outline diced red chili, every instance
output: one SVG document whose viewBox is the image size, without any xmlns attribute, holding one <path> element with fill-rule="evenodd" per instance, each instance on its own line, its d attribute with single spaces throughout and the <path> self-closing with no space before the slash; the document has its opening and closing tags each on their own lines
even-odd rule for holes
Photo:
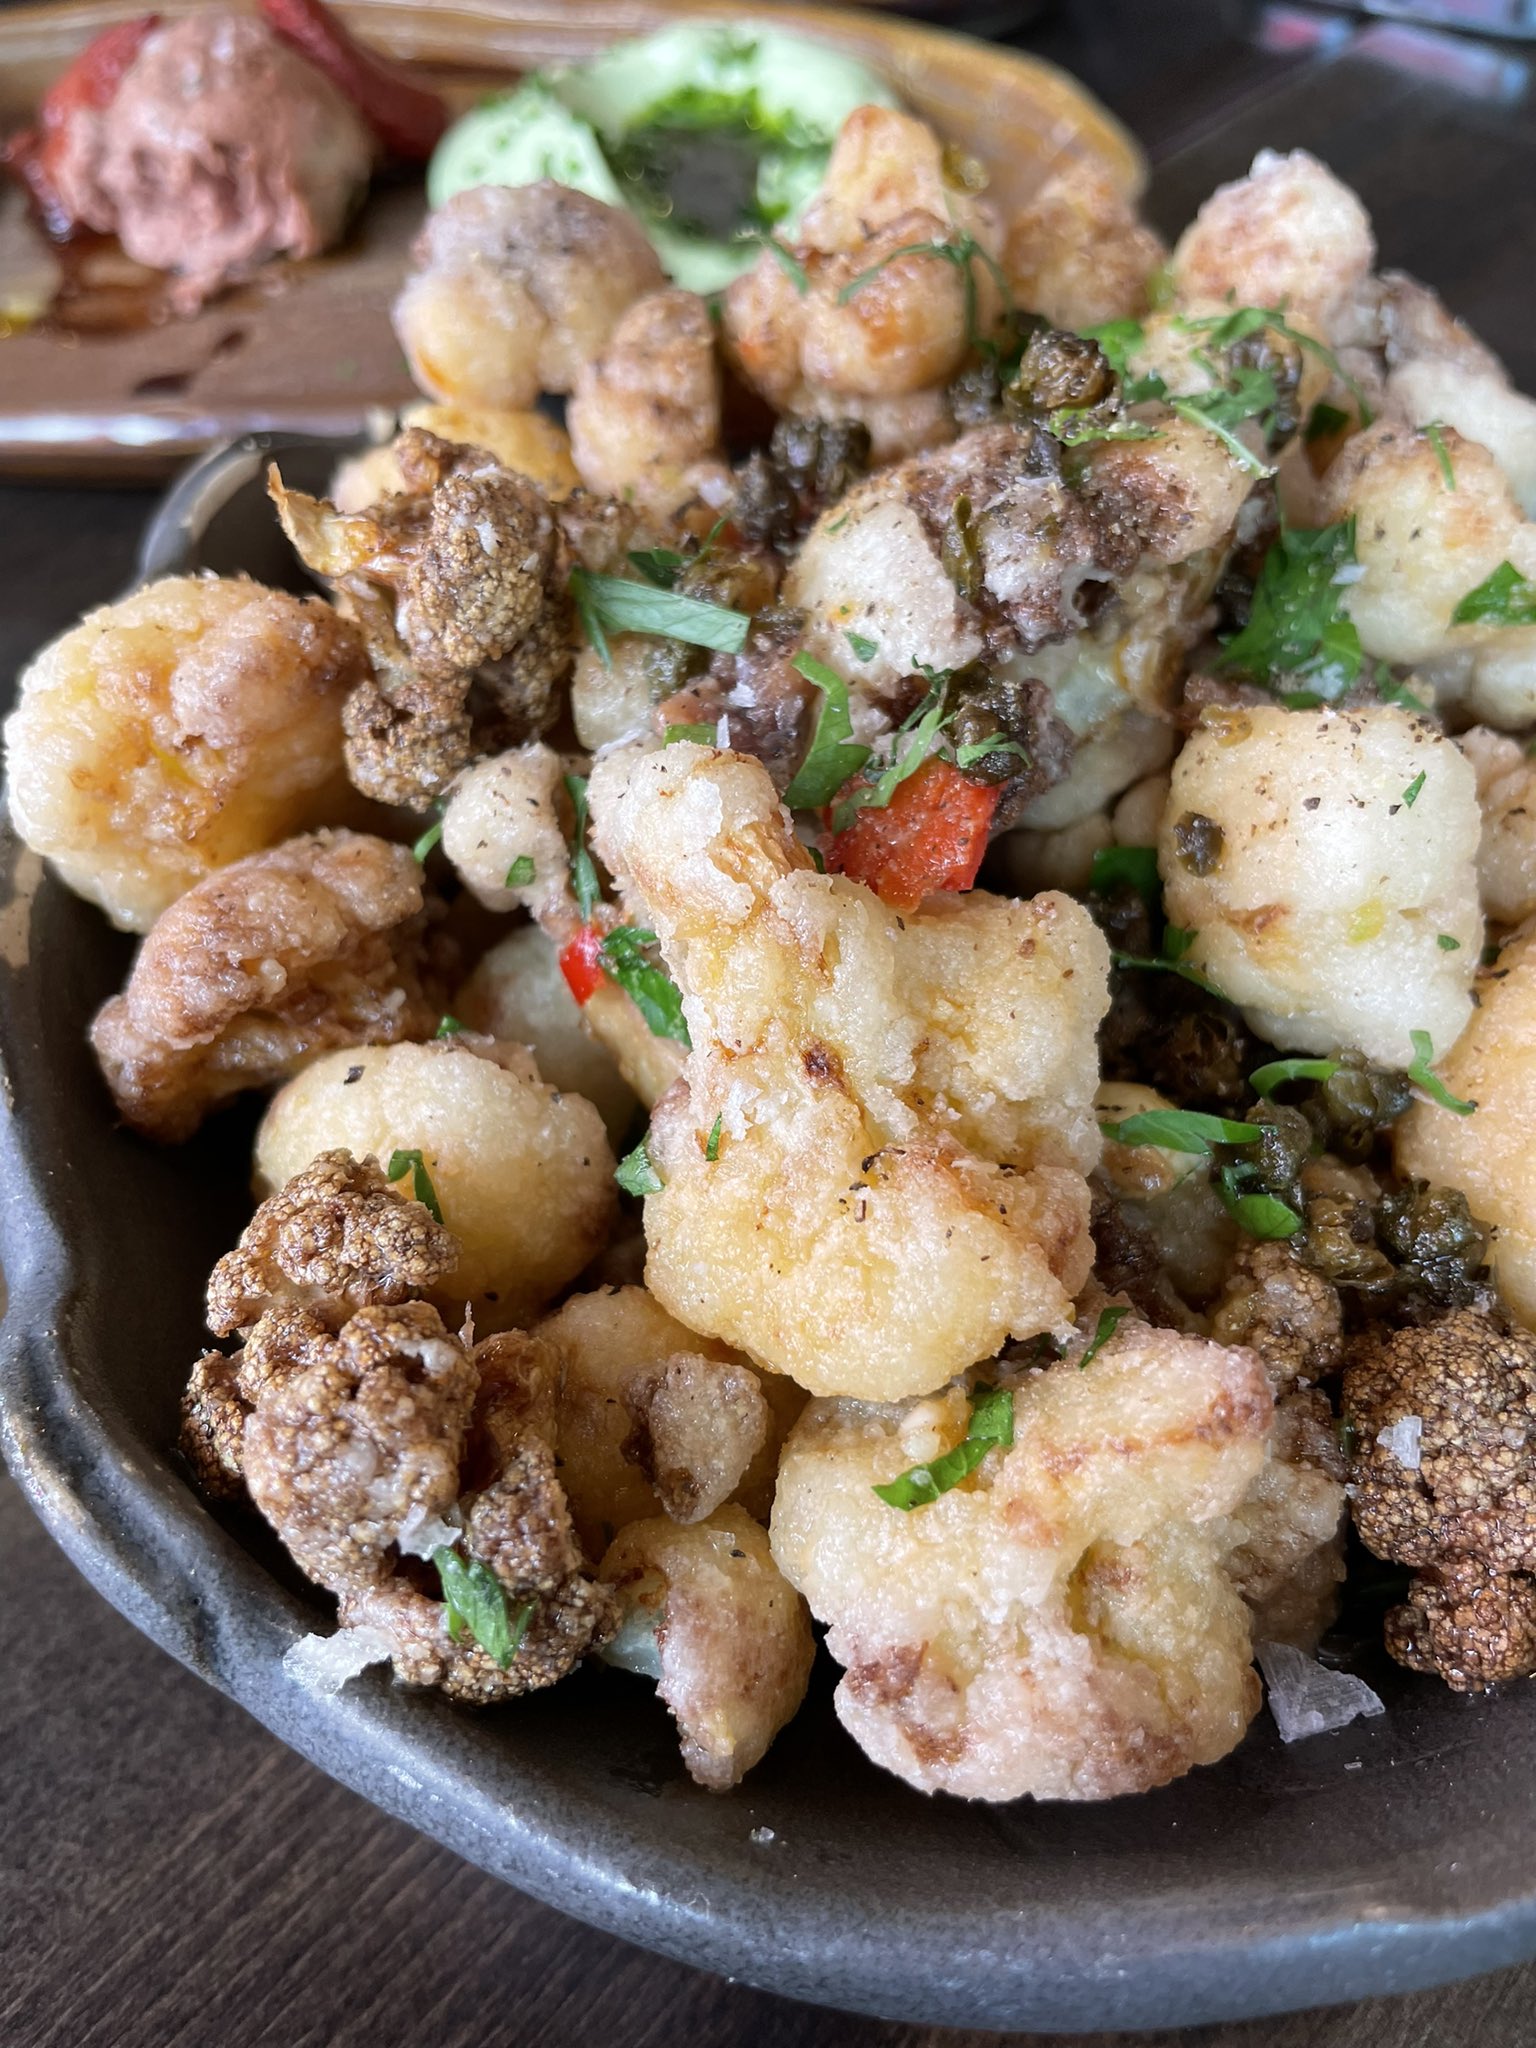
<svg viewBox="0 0 1536 2048">
<path fill-rule="evenodd" d="M 853 824 L 834 838 L 827 857 L 829 868 L 865 883 L 895 909 L 913 909 L 930 893 L 966 890 L 972 886 L 984 854 L 1000 793 L 999 786 L 974 783 L 941 756 L 930 756 L 914 774 L 897 787 L 888 806 L 859 810 Z"/>
<path fill-rule="evenodd" d="M 259 0 L 262 12 L 273 31 L 317 68 L 355 106 L 390 154 L 409 162 L 425 161 L 447 126 L 448 110 L 440 96 L 415 82 L 402 71 L 360 45 L 321 0 Z"/>
<path fill-rule="evenodd" d="M 559 953 L 559 967 L 578 1006 L 585 1005 L 604 979 L 600 956 L 603 935 L 594 925 L 584 925 Z"/>
</svg>

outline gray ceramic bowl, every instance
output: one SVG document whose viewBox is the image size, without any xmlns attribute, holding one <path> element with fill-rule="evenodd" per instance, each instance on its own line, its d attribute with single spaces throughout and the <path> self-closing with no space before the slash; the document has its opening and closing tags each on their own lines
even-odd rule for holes
<svg viewBox="0 0 1536 2048">
<path fill-rule="evenodd" d="M 200 1345 L 200 1287 L 244 1220 L 251 1114 L 227 1114 L 184 1150 L 162 1153 L 117 1130 L 83 1037 L 92 1010 L 121 982 L 131 947 L 7 840 L 0 928 L 0 1252 L 10 1293 L 0 1360 L 0 1412 L 7 1455 L 39 1513 L 88 1578 L 144 1631 L 338 1779 L 522 1889 L 631 1940 L 774 1991 L 905 2021 L 1063 2031 L 1203 2022 L 1422 1986 L 1536 1953 L 1536 1868 L 1530 1826 L 1536 1767 L 1536 1688 L 1471 1703 L 1384 1665 L 1367 1668 L 1388 1704 L 1386 1717 L 1285 1749 L 1264 1715 L 1235 1756 L 1155 1795 L 1097 1806 L 976 1807 L 916 1795 L 866 1762 L 834 1721 L 826 1671 L 801 1715 L 741 1791 L 713 1797 L 685 1779 L 666 1717 L 642 1682 L 597 1670 L 514 1706 L 478 1716 L 399 1689 L 373 1671 L 332 1702 L 309 1698 L 282 1674 L 281 1654 L 298 1635 L 327 1623 L 326 1609 L 252 1520 L 211 1513 L 189 1486 L 173 1452 L 177 1392 Z M 145 549 L 154 572 L 198 564 L 281 575 L 285 561 L 259 485 L 261 443 L 211 458 L 174 492 Z M 321 480 L 333 452 L 311 446 L 284 457 L 294 481 Z"/>
</svg>

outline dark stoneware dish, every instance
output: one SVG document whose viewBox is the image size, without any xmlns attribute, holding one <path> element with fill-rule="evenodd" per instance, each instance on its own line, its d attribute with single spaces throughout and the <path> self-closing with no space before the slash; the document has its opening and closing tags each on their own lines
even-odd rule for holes
<svg viewBox="0 0 1536 2048">
<path fill-rule="evenodd" d="M 398 1689 L 372 1671 L 331 1702 L 310 1698 L 283 1675 L 282 1651 L 329 1616 L 251 1520 L 211 1514 L 190 1488 L 172 1452 L 177 1391 L 200 1344 L 201 1281 L 244 1221 L 250 1115 L 226 1116 L 182 1152 L 158 1152 L 117 1130 L 83 1038 L 89 1014 L 121 980 L 131 947 L 7 840 L 0 921 L 0 1247 L 9 1293 L 0 1376 L 5 1451 L 38 1511 L 83 1572 L 141 1629 L 340 1780 L 523 1889 L 632 1940 L 783 1993 L 900 2019 L 961 2026 L 1073 2030 L 1193 2023 L 1420 1986 L 1536 1952 L 1536 1871 L 1528 1824 L 1536 1750 L 1536 1689 L 1472 1703 L 1384 1666 L 1367 1672 L 1387 1700 L 1387 1716 L 1286 1750 L 1264 1715 L 1235 1756 L 1156 1795 L 1094 1807 L 977 1807 L 920 1798 L 866 1763 L 833 1719 L 829 1672 L 766 1762 L 735 1795 L 710 1796 L 683 1775 L 667 1719 L 641 1682 L 599 1670 L 509 1708 L 479 1716 Z M 283 561 L 259 482 L 261 447 L 250 444 L 203 464 L 150 533 L 145 564 L 157 572 L 198 564 L 276 575 Z M 284 465 L 300 483 L 323 477 L 331 451 L 293 449 Z"/>
</svg>

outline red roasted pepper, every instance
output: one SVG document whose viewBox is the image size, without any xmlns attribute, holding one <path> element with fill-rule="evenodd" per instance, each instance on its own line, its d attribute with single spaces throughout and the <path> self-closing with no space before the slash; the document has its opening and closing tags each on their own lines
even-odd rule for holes
<svg viewBox="0 0 1536 2048">
<path fill-rule="evenodd" d="M 49 88 L 40 103 L 36 125 L 9 138 L 3 153 L 4 161 L 29 188 L 49 230 L 55 237 L 65 237 L 77 224 L 68 213 L 56 185 L 54 168 L 69 119 L 80 110 L 99 110 L 110 104 L 148 35 L 158 26 L 161 16 L 151 13 L 112 25 L 93 38 Z"/>
<path fill-rule="evenodd" d="M 595 925 L 584 925 L 559 953 L 559 967 L 577 1004 L 585 1006 L 604 979 L 600 958 L 602 935 Z"/>
<path fill-rule="evenodd" d="M 449 121 L 444 100 L 356 42 L 322 0 L 260 0 L 261 11 L 274 32 L 319 70 L 353 104 L 389 153 L 410 163 L 427 160 Z"/>
<path fill-rule="evenodd" d="M 973 783 L 942 757 L 930 756 L 913 775 L 896 787 L 888 806 L 859 810 L 853 824 L 834 838 L 827 856 L 828 868 L 869 885 L 887 903 L 899 910 L 913 909 L 930 893 L 970 889 L 987 846 L 1001 786 Z"/>
</svg>

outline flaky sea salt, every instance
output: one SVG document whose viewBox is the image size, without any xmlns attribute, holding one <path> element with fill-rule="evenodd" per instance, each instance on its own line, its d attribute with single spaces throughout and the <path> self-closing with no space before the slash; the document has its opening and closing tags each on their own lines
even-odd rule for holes
<svg viewBox="0 0 1536 2048">
<path fill-rule="evenodd" d="M 397 1547 L 405 1554 L 429 1560 L 438 1547 L 453 1547 L 463 1532 L 455 1509 L 450 1511 L 454 1519 L 443 1519 L 419 1505 L 410 1509 L 402 1519 L 397 1538 Z"/>
<path fill-rule="evenodd" d="M 750 1832 L 749 1839 L 754 1845 L 763 1846 L 770 1844 L 776 1839 L 775 1832 L 772 1828 L 764 1826 L 754 1827 Z"/>
<path fill-rule="evenodd" d="M 1364 1681 L 1350 1674 L 1329 1669 L 1294 1646 L 1260 1642 L 1254 1651 L 1268 1687 L 1268 1703 L 1282 1740 L 1288 1743 L 1343 1727 L 1357 1718 L 1385 1713 L 1383 1702 Z"/>
<path fill-rule="evenodd" d="M 340 1629 L 331 1636 L 307 1635 L 290 1647 L 283 1659 L 284 1672 L 305 1690 L 318 1697 L 335 1697 L 348 1681 L 372 1664 L 390 1660 L 393 1647 L 391 1637 L 383 1630 L 366 1624 Z"/>
<path fill-rule="evenodd" d="M 1418 1470 L 1421 1464 L 1422 1418 L 1416 1415 L 1409 1415 L 1400 1418 L 1377 1434 L 1376 1443 L 1391 1453 L 1403 1467 L 1409 1470 Z"/>
</svg>

